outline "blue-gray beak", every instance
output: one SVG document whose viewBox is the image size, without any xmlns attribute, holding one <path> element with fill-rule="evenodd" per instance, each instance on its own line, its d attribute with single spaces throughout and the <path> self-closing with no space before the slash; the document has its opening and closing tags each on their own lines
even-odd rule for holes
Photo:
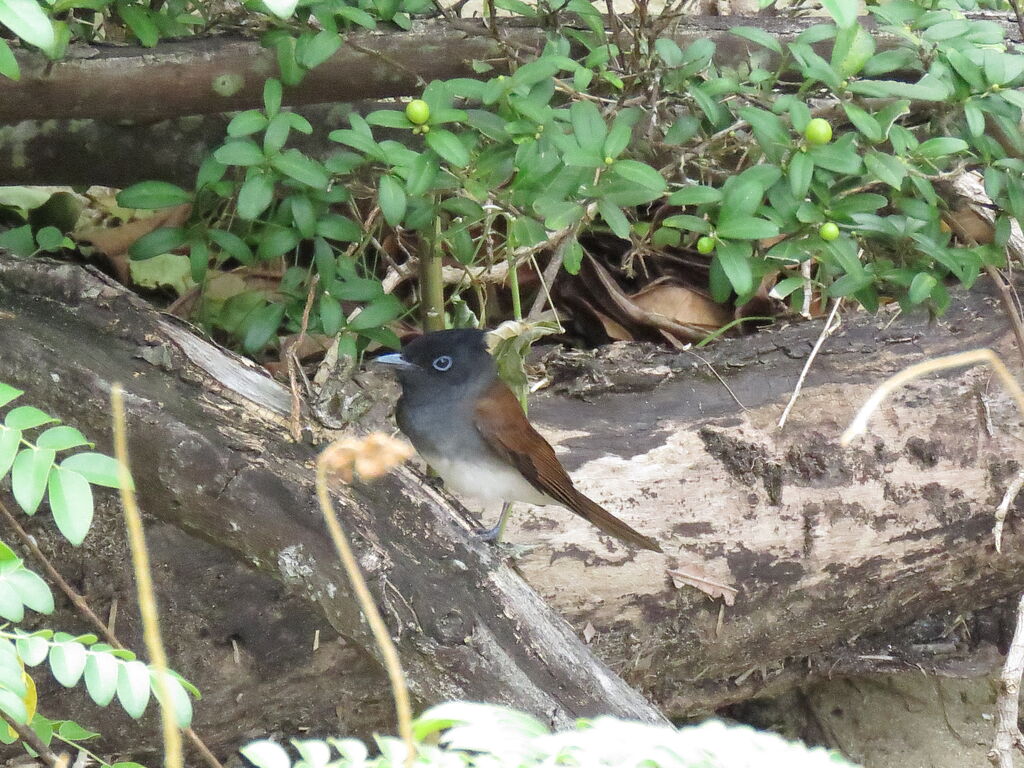
<svg viewBox="0 0 1024 768">
<path fill-rule="evenodd" d="M 383 364 L 396 366 L 400 368 L 416 368 L 417 366 L 407 360 L 399 353 L 392 353 L 376 357 L 373 362 Z"/>
</svg>

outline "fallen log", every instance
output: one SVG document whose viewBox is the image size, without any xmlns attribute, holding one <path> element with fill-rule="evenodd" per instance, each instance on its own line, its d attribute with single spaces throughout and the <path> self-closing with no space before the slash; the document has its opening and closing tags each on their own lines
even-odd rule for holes
<svg viewBox="0 0 1024 768">
<path fill-rule="evenodd" d="M 1020 499 L 1011 508 L 1000 556 L 990 536 L 995 508 L 1018 470 L 1020 417 L 984 369 L 933 378 L 907 387 L 875 417 L 872 434 L 847 450 L 838 448 L 839 433 L 879 379 L 920 359 L 966 348 L 1007 344 L 1005 321 L 994 299 L 979 290 L 957 294 L 957 305 L 939 322 L 852 313 L 823 347 L 783 432 L 774 427 L 821 326 L 808 322 L 720 343 L 700 356 L 641 345 L 615 345 L 592 353 L 554 352 L 544 363 L 554 386 L 534 400 L 530 416 L 557 447 L 581 488 L 664 545 L 667 555 L 628 552 L 561 509 L 525 509 L 513 517 L 509 538 L 535 547 L 516 564 L 527 580 L 573 628 L 566 627 L 496 556 L 473 541 L 447 498 L 407 468 L 373 486 L 353 486 L 338 503 L 422 701 L 461 696 L 505 702 L 559 719 L 598 709 L 648 718 L 658 715 L 588 656 L 580 635 L 610 667 L 653 699 L 671 718 L 692 715 L 828 673 L 821 660 L 855 637 L 894 628 L 930 614 L 984 607 L 1024 588 Z M 289 405 L 285 391 L 259 371 L 202 340 L 96 274 L 65 264 L 0 258 L 0 302 L 4 315 L 0 378 L 28 390 L 27 399 L 104 441 L 107 387 L 115 377 L 129 384 L 134 460 L 144 507 L 167 528 L 214 545 L 224 559 L 273 576 L 356 647 L 373 648 L 322 533 L 311 486 L 313 448 L 291 442 L 282 424 Z M 313 728 L 337 728 L 320 719 Z"/>
</svg>

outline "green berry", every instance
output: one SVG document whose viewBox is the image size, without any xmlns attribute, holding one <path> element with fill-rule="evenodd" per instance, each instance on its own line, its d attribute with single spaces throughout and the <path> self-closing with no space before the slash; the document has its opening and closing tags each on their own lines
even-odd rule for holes
<svg viewBox="0 0 1024 768">
<path fill-rule="evenodd" d="M 406 107 L 405 114 L 406 118 L 415 125 L 423 125 L 430 119 L 430 110 L 428 104 L 420 99 L 411 101 Z"/>
<path fill-rule="evenodd" d="M 696 247 L 698 252 L 705 255 L 710 254 L 715 248 L 715 240 L 709 236 L 702 236 L 697 240 Z"/>
<path fill-rule="evenodd" d="M 809 121 L 804 131 L 804 136 L 808 143 L 815 145 L 821 145 L 826 144 L 832 139 L 833 133 L 832 128 L 829 122 L 822 118 L 814 118 Z"/>
<path fill-rule="evenodd" d="M 822 240 L 829 242 L 836 240 L 840 235 L 840 231 L 837 225 L 832 222 L 826 222 L 819 227 L 818 233 Z"/>
<path fill-rule="evenodd" d="M 614 162 L 614 158 L 610 156 L 605 156 L 603 161 L 605 165 L 611 166 Z"/>
</svg>

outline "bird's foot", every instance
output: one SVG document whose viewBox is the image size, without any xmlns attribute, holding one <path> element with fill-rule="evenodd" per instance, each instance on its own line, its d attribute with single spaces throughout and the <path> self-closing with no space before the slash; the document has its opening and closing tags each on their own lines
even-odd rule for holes
<svg viewBox="0 0 1024 768">
<path fill-rule="evenodd" d="M 493 528 L 479 531 L 475 534 L 477 538 L 489 544 L 503 556 L 514 561 L 523 557 L 535 549 L 537 545 L 529 544 L 518 544 L 500 540 L 501 527 L 500 525 Z"/>
<path fill-rule="evenodd" d="M 498 544 L 500 543 L 499 539 L 502 533 L 503 525 L 500 523 L 492 528 L 480 530 L 475 533 L 477 537 L 486 542 Z"/>
</svg>

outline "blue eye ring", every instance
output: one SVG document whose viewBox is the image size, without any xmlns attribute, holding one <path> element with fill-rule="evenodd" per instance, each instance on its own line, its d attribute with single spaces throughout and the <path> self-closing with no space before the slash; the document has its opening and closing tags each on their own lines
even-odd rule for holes
<svg viewBox="0 0 1024 768">
<path fill-rule="evenodd" d="M 439 372 L 446 372 L 453 366 L 453 359 L 447 355 L 441 355 L 433 360 L 432 367 Z"/>
</svg>

